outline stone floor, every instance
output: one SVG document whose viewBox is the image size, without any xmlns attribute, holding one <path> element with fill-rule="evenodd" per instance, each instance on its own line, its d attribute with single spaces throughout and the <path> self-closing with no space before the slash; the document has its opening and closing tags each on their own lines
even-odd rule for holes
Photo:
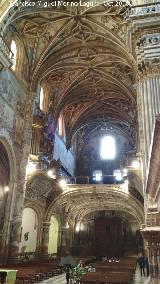
<svg viewBox="0 0 160 284">
<path fill-rule="evenodd" d="M 41 282 L 38 284 L 66 284 L 65 274 L 63 274 L 56 277 L 52 278 L 51 278 L 47 280 Z M 134 278 L 132 284 L 146 284 L 147 277 L 142 276 L 141 278 L 141 276 L 139 267 L 137 267 L 135 273 Z M 160 284 L 160 282 L 159 280 L 157 284 Z"/>
<path fill-rule="evenodd" d="M 137 267 L 135 273 L 133 281 L 133 284 L 141 284 L 145 283 L 145 282 L 147 279 L 147 277 L 141 276 L 141 275 L 139 267 Z"/>
<path fill-rule="evenodd" d="M 66 284 L 66 275 L 64 272 L 63 274 L 56 276 L 53 278 L 52 278 L 39 282 L 39 284 Z"/>
</svg>

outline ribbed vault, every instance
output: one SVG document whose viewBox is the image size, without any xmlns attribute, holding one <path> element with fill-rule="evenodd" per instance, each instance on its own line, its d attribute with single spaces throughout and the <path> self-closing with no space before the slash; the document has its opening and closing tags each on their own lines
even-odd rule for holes
<svg viewBox="0 0 160 284">
<path fill-rule="evenodd" d="M 26 57 L 24 61 L 25 67 L 24 71 L 26 77 L 28 67 L 28 82 L 32 91 L 36 91 L 38 84 L 45 81 L 48 87 L 51 91 L 50 102 L 50 110 L 56 123 L 60 113 L 64 114 L 67 139 L 67 147 L 70 147 L 73 134 L 83 125 L 95 120 L 97 124 L 106 118 L 109 122 L 115 122 L 128 123 L 131 128 L 136 130 L 137 115 L 136 112 L 136 95 L 133 85 L 136 79 L 136 65 L 134 59 L 128 51 L 126 38 L 127 34 L 127 27 L 125 19 L 126 6 L 101 6 L 87 7 L 61 7 L 47 8 L 43 9 L 38 6 L 32 7 L 32 9 L 25 7 L 18 8 L 16 13 L 11 21 L 12 29 L 22 41 Z M 126 108 L 130 111 L 125 112 Z"/>
</svg>

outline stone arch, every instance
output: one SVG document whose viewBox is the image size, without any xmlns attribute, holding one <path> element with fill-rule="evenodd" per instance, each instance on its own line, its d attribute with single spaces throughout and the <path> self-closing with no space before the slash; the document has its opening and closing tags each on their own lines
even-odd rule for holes
<svg viewBox="0 0 160 284">
<path fill-rule="evenodd" d="M 10 182 L 14 182 L 16 179 L 16 159 L 14 151 L 13 146 L 10 141 L 11 141 L 10 137 L 5 129 L 1 129 L 0 132 L 0 141 L 4 146 L 6 149 L 8 155 L 10 166 Z"/>
<path fill-rule="evenodd" d="M 9 136 L 6 130 L 1 128 L 0 133 L 0 142 L 3 146 L 6 151 L 8 158 L 10 171 L 9 176 L 9 185 L 8 183 L 9 190 L 7 194 L 7 197 L 5 207 L 9 208 L 10 209 L 5 211 L 5 212 L 3 224 L 4 224 L 3 229 L 3 233 L 1 241 L 1 263 L 5 262 L 5 259 L 7 259 L 9 243 L 10 239 L 10 224 L 7 220 L 12 220 L 13 216 L 13 212 L 15 203 L 16 185 L 17 178 L 16 169 L 16 159 L 11 141 Z"/>
<path fill-rule="evenodd" d="M 105 186 L 98 189 L 98 191 L 95 191 L 95 188 L 91 186 L 89 187 L 85 187 L 72 190 L 70 189 L 67 193 L 63 193 L 52 202 L 48 208 L 46 215 L 47 215 L 47 220 L 52 213 L 59 206 L 66 208 L 70 205 L 70 200 L 74 198 L 74 203 L 70 207 L 70 208 L 66 214 L 66 220 L 70 223 L 72 218 L 73 220 L 73 216 L 77 215 L 77 218 L 81 218 L 83 214 L 86 210 L 92 210 L 92 206 L 97 209 L 103 207 L 107 209 L 114 207 L 115 210 L 117 206 L 115 200 L 117 200 L 122 210 L 130 212 L 132 209 L 132 214 L 137 220 L 141 225 L 144 221 L 143 206 L 136 198 L 129 194 L 123 192 L 118 188 L 106 188 Z M 126 204 L 127 201 L 127 206 Z"/>
<path fill-rule="evenodd" d="M 36 212 L 38 221 L 37 233 L 37 237 L 36 252 L 39 256 L 40 253 L 41 244 L 42 234 L 42 229 L 44 217 L 44 211 L 41 206 L 40 207 L 37 203 L 30 201 L 26 201 L 24 207 L 25 208 L 31 208 Z"/>
</svg>

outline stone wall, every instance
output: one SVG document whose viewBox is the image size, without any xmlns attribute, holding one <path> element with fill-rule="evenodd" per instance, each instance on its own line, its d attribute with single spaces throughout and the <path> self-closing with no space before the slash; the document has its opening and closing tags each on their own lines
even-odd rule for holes
<svg viewBox="0 0 160 284">
<path fill-rule="evenodd" d="M 6 207 L 4 223 L 3 234 L 3 238 L 1 244 L 1 256 L 2 254 L 1 262 L 4 263 L 7 258 L 8 253 L 14 258 L 17 254 L 19 244 L 20 240 L 21 222 L 25 191 L 26 167 L 30 148 L 32 117 L 32 107 L 33 97 L 29 93 L 24 85 L 19 82 L 14 74 L 9 70 L 4 69 L 0 73 L 0 122 L 1 126 L 0 135 L 0 139 L 8 153 L 11 171 L 10 176 L 9 190 Z"/>
</svg>

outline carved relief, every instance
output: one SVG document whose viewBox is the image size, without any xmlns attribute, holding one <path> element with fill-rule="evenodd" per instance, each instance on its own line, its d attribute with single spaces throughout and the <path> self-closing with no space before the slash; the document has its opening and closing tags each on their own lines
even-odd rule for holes
<svg viewBox="0 0 160 284">
<path fill-rule="evenodd" d="M 51 190 L 53 185 L 51 180 L 49 180 L 45 177 L 42 177 L 38 176 L 40 177 L 33 177 L 32 181 L 27 185 L 26 190 L 26 198 L 33 200 L 36 200 L 42 203 L 45 203 L 48 195 Z"/>
<path fill-rule="evenodd" d="M 14 222 L 16 223 L 12 223 L 11 228 L 11 233 L 10 237 L 11 235 L 10 240 L 12 242 L 18 242 L 18 243 L 20 242 L 21 230 L 21 222 Z"/>
<path fill-rule="evenodd" d="M 155 59 L 153 60 L 149 60 L 151 61 L 146 63 L 142 62 L 142 63 L 138 65 L 139 70 L 139 74 L 140 78 L 143 78 L 152 76 L 156 75 L 160 75 L 160 61 L 159 59 Z"/>
</svg>

